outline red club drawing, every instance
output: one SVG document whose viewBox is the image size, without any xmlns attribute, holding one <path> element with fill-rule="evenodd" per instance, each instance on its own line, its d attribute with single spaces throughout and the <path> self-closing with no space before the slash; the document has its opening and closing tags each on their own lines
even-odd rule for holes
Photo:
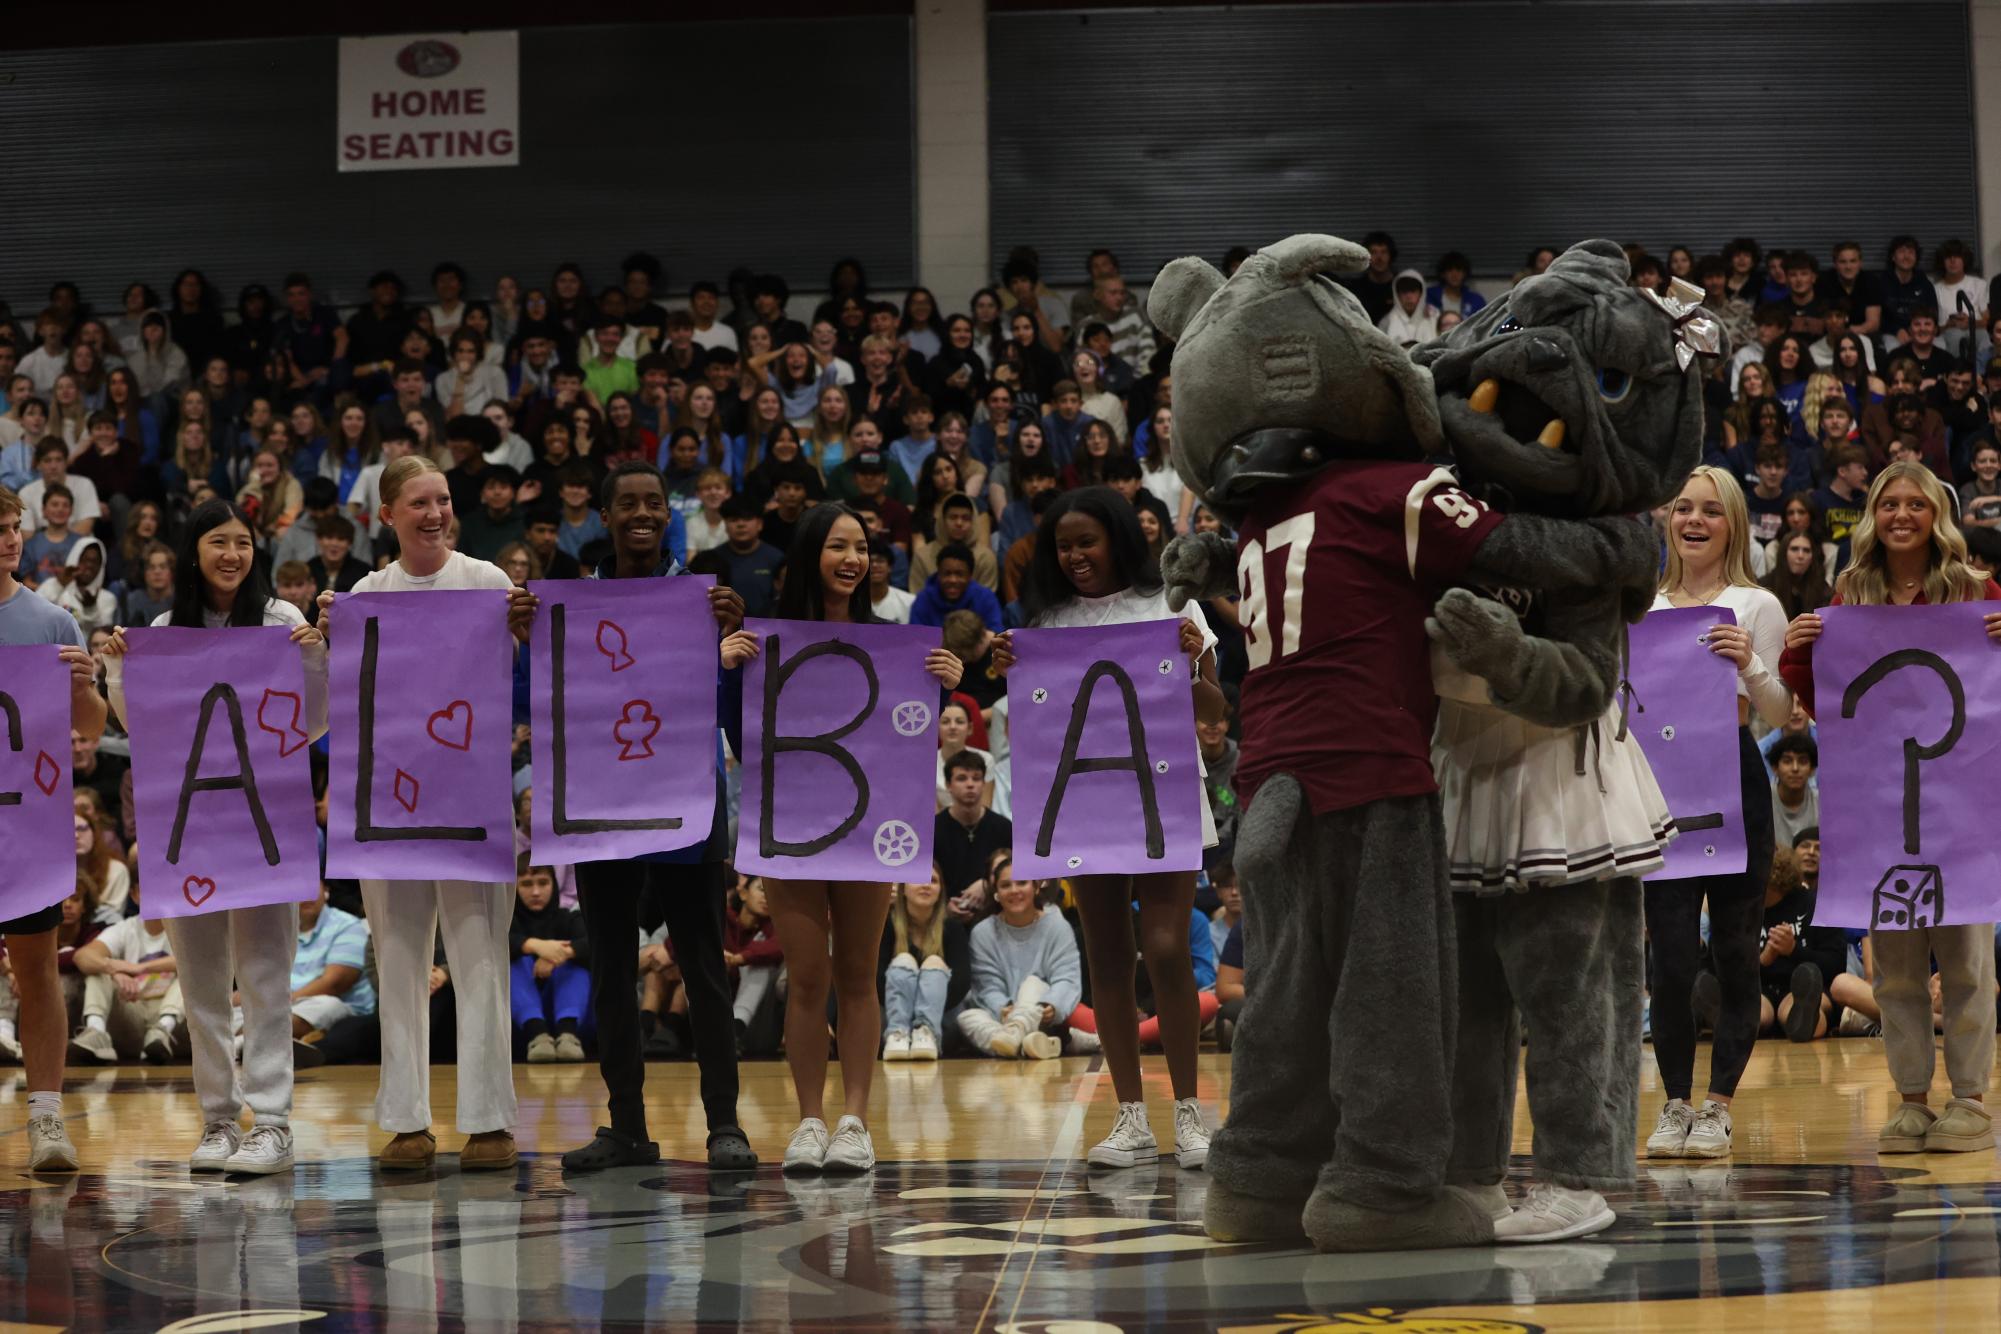
<svg viewBox="0 0 2001 1334">
<path fill-rule="evenodd" d="M 408 812 L 414 814 L 419 799 L 421 786 L 418 780 L 403 769 L 397 768 L 391 793 L 395 800 Z"/>
<path fill-rule="evenodd" d="M 468 701 L 461 699 L 454 701 L 444 709 L 431 714 L 427 723 L 427 731 L 433 740 L 444 746 L 461 751 L 470 751 L 473 722 L 473 709 Z"/>
<path fill-rule="evenodd" d="M 654 757 L 654 751 L 651 742 L 661 729 L 661 720 L 653 711 L 649 701 L 633 700 L 625 704 L 621 718 L 614 725 L 614 737 L 622 748 L 617 760 L 628 761 Z"/>
<path fill-rule="evenodd" d="M 596 641 L 597 650 L 611 660 L 611 670 L 616 673 L 633 666 L 636 660 L 629 652 L 627 635 L 622 626 L 606 618 L 598 623 Z"/>
<path fill-rule="evenodd" d="M 259 728 L 279 738 L 280 757 L 288 757 L 309 743 L 310 737 L 298 726 L 303 704 L 295 692 L 278 691 L 266 688 L 259 704 L 256 721 Z"/>
<path fill-rule="evenodd" d="M 53 758 L 44 750 L 38 753 L 32 780 L 45 796 L 51 796 L 61 775 L 61 768 Z"/>
<path fill-rule="evenodd" d="M 216 882 L 210 878 L 189 875 L 183 882 L 182 891 L 185 900 L 193 907 L 200 908 L 216 891 Z"/>
</svg>

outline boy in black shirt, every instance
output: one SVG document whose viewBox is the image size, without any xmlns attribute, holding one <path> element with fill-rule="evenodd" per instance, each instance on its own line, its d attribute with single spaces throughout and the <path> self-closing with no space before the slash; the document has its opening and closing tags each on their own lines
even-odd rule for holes
<svg viewBox="0 0 2001 1334">
<path fill-rule="evenodd" d="M 726 543 L 696 557 L 690 568 L 703 573 L 715 573 L 723 585 L 736 591 L 743 599 L 745 616 L 768 616 L 775 605 L 776 573 L 786 557 L 783 551 L 762 540 L 765 514 L 752 500 L 740 494 L 730 497 L 721 508 L 728 536 Z"/>
<path fill-rule="evenodd" d="M 1830 993 L 1831 982 L 1845 975 L 1847 940 L 1841 929 L 1811 926 L 1818 890 L 1806 880 L 1806 866 L 1811 863 L 1813 880 L 1817 883 L 1819 852 L 1818 827 L 1808 827 L 1795 836 L 1793 862 L 1777 861 L 1766 891 L 1760 954 L 1762 1000 L 1760 1032 L 1782 1030 L 1796 1044 L 1826 1036 L 1837 1021 L 1837 1005 Z"/>
</svg>

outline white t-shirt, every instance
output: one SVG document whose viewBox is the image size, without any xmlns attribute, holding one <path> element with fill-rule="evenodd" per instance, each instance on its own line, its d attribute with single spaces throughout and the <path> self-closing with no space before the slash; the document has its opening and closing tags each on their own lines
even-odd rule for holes
<svg viewBox="0 0 2001 1334">
<path fill-rule="evenodd" d="M 450 554 L 442 567 L 434 574 L 420 577 L 409 574 L 400 561 L 392 563 L 385 569 L 369 573 L 356 583 L 351 591 L 356 593 L 417 591 L 424 590 L 459 591 L 473 589 L 513 590 L 512 580 L 496 565 L 455 551 Z"/>
<path fill-rule="evenodd" d="M 169 955 L 172 951 L 163 923 L 148 924 L 142 917 L 128 917 L 107 928 L 95 938 L 115 959 L 134 964 Z M 174 973 L 153 973 L 142 980 L 141 998 L 152 999 L 165 995 L 176 981 Z M 158 933 L 148 930 L 149 925 L 160 926 Z"/>
<path fill-rule="evenodd" d="M 697 328 L 693 333 L 692 340 L 696 345 L 705 349 L 726 348 L 738 350 L 739 345 L 737 336 L 733 328 L 719 320 L 706 330 Z"/>
<path fill-rule="evenodd" d="M 1933 280 L 1939 312 L 1939 321 L 1941 325 L 1960 312 L 1958 298 L 1963 294 L 1972 307 L 1970 322 L 1977 326 L 1980 314 L 1987 309 L 1989 302 L 1989 286 L 1986 279 L 1968 273 L 1955 283 Z"/>
<path fill-rule="evenodd" d="M 1776 596 L 1762 587 L 1727 586 L 1709 605 L 1729 608 L 1734 614 L 1736 623 L 1748 631 L 1752 647 L 1751 667 L 1738 673 L 1737 695 L 1750 701 L 1753 711 L 1773 727 L 1783 726 L 1791 716 L 1792 694 L 1776 670 L 1783 651 L 1787 619 Z M 1657 595 L 1651 610 L 1667 610 L 1675 606 L 1663 592 Z"/>
<path fill-rule="evenodd" d="M 103 516 L 98 492 L 90 478 L 72 474 L 64 479 L 63 484 L 71 493 L 73 501 L 71 523 L 72 528 L 82 521 L 95 521 Z M 19 492 L 23 508 L 21 516 L 23 535 L 32 535 L 39 527 L 45 483 L 38 477 Z"/>
<path fill-rule="evenodd" d="M 890 585 L 882 597 L 871 603 L 874 614 L 883 621 L 898 624 L 908 624 L 911 610 L 915 600 L 915 593 Z"/>
</svg>

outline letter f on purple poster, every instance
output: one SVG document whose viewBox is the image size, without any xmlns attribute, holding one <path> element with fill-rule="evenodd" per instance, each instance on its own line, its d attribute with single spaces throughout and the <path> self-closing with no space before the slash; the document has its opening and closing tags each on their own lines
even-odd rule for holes
<svg viewBox="0 0 2001 1334">
<path fill-rule="evenodd" d="M 1018 630 L 1013 634 L 1018 662 L 1009 675 L 1009 736 L 1012 760 L 1016 874 L 1030 878 L 1197 870 L 1202 862 L 1201 785 L 1188 660 L 1180 650 L 1178 618 L 1102 627 Z"/>
<path fill-rule="evenodd" d="M 1652 611 L 1630 631 L 1628 728 L 1638 740 L 1666 800 L 1679 833 L 1666 849 L 1665 866 L 1647 879 L 1663 881 L 1746 871 L 1748 862 L 1738 770 L 1738 721 L 1735 666 L 1712 650 L 1703 637 L 1716 624 L 1734 624 L 1734 614 L 1728 608 L 1698 607 Z"/>
<path fill-rule="evenodd" d="M 687 576 L 655 579 L 535 581 L 529 588 L 542 603 L 530 640 L 534 747 L 532 821 L 537 858 L 560 864 L 628 858 L 687 847 L 708 839 L 715 819 L 717 632 L 707 599 L 712 578 Z"/>
<path fill-rule="evenodd" d="M 0 878 L 0 920 L 28 916 L 68 897 L 75 889 L 76 871 L 72 813 L 72 793 L 70 673 L 54 645 L 0 647 L 0 849 L 5 849 L 6 871 Z"/>
</svg>

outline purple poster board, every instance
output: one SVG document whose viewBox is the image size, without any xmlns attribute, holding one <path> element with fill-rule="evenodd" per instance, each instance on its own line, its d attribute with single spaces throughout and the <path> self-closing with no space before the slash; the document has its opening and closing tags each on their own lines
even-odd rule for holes
<svg viewBox="0 0 2001 1334">
<path fill-rule="evenodd" d="M 1197 870 L 1202 864 L 1201 804 L 1206 798 L 1200 778 L 1189 666 L 1179 647 L 1179 618 L 1090 628 L 1023 629 L 1013 635 L 1018 664 L 1009 672 L 1009 723 L 1016 874 L 1032 878 Z"/>
<path fill-rule="evenodd" d="M 507 628 L 508 595 L 498 589 L 347 594 L 337 598 L 331 612 L 330 701 L 332 727 L 327 864 L 330 876 L 364 879 L 450 880 L 512 883 L 514 873 L 511 760 L 513 640 Z"/>
<path fill-rule="evenodd" d="M 1823 858 L 1816 923 L 1881 930 L 1992 922 L 2001 917 L 2001 851 L 1984 835 L 1991 817 L 1987 804 L 2001 761 L 2001 650 L 1987 638 L 1982 620 L 1991 603 L 1905 607 L 1831 607 L 1822 613 L 1826 625 L 1814 652 L 1816 718 L 1819 729 Z"/>
<path fill-rule="evenodd" d="M 715 818 L 716 694 L 710 684 L 718 672 L 717 629 L 706 598 L 714 578 L 688 576 L 674 578 L 535 581 L 529 587 L 541 604 L 530 640 L 533 746 L 532 840 L 538 861 L 559 864 L 628 858 L 687 847 L 708 838 Z"/>
<path fill-rule="evenodd" d="M 5 848 L 6 870 L 0 877 L 0 921 L 23 917 L 66 899 L 76 887 L 76 857 L 72 808 L 71 711 L 71 674 L 56 645 L 0 646 L 0 728 L 4 728 L 4 744 L 0 744 L 0 848 Z M 35 596 L 24 590 L 16 596 Z"/>
<path fill-rule="evenodd" d="M 1647 758 L 1679 832 L 1665 851 L 1665 867 L 1646 878 L 1661 881 L 1746 871 L 1748 860 L 1738 770 L 1738 717 L 1735 664 L 1712 651 L 1704 637 L 1711 626 L 1736 623 L 1733 611 L 1723 607 L 1695 607 L 1651 611 L 1630 633 L 1628 678 L 1634 692 L 1627 723 Z"/>
<path fill-rule="evenodd" d="M 319 884 L 319 859 L 305 717 L 305 681 L 301 654 L 285 626 L 206 629 L 162 627 L 127 630 L 124 687 L 147 917 L 166 918 L 313 899 Z"/>
<path fill-rule="evenodd" d="M 834 624 L 752 618 L 745 626 L 760 637 L 761 653 L 746 667 L 743 728 L 743 770 L 736 866 L 740 871 L 784 878 L 871 881 L 901 880 L 928 873 L 936 802 L 935 720 L 940 698 L 939 682 L 924 669 L 925 654 L 940 645 L 940 631 L 926 627 Z"/>
</svg>

